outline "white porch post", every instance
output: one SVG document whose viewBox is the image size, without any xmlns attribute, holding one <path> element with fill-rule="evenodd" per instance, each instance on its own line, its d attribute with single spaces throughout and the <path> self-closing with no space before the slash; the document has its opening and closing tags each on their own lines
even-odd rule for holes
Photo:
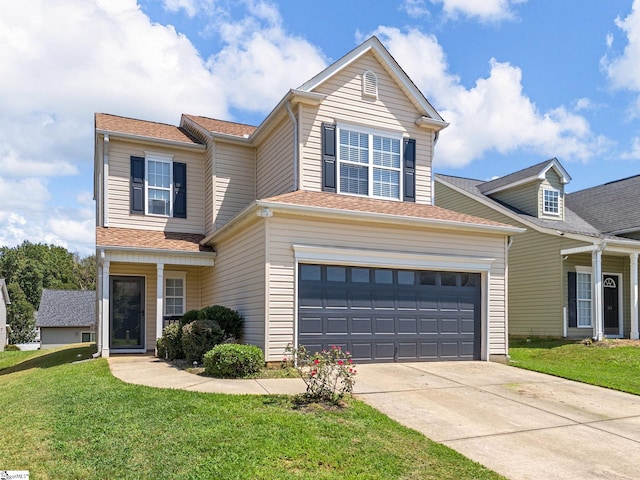
<svg viewBox="0 0 640 480">
<path fill-rule="evenodd" d="M 602 281 L 602 251 L 599 249 L 595 249 L 592 253 L 592 264 L 593 302 L 594 336 L 594 340 L 602 340 L 604 337 L 603 314 L 603 303 L 602 298 L 603 294 Z"/>
<path fill-rule="evenodd" d="M 163 324 L 163 314 L 164 310 L 163 305 L 164 276 L 164 263 L 157 263 L 157 277 L 156 300 L 156 340 L 162 336 Z"/>
<path fill-rule="evenodd" d="M 638 316 L 638 253 L 632 253 L 630 256 L 630 310 L 631 326 L 630 339 L 639 339 L 640 335 L 639 333 Z"/>
<path fill-rule="evenodd" d="M 101 317 L 102 321 L 101 328 L 102 357 L 108 358 L 110 349 L 110 279 L 110 263 L 108 260 L 104 260 L 102 267 L 102 289 L 101 296 L 102 294 L 101 308 L 102 306 Z"/>
</svg>

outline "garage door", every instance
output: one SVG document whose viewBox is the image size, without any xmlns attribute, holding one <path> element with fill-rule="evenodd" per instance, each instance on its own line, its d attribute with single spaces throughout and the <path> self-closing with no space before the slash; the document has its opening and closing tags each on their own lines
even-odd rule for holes
<svg viewBox="0 0 640 480">
<path fill-rule="evenodd" d="M 301 264 L 299 268 L 298 306 L 298 342 L 312 352 L 320 351 L 334 345 L 349 350 L 356 361 L 365 362 L 460 360 L 480 359 L 480 308 L 481 288 L 480 274 L 321 265 Z"/>
</svg>

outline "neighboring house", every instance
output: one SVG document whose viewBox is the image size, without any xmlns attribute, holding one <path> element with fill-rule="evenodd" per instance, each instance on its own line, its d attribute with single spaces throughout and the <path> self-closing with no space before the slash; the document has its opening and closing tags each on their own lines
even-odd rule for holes
<svg viewBox="0 0 640 480">
<path fill-rule="evenodd" d="M 45 289 L 42 293 L 40 304 L 36 319 L 36 326 L 40 331 L 40 348 L 54 347 L 68 344 L 95 341 L 96 303 L 96 292 L 89 290 L 55 290 Z"/>
<path fill-rule="evenodd" d="M 245 317 L 243 341 L 263 348 L 267 362 L 280 362 L 288 343 L 301 344 L 315 351 L 335 344 L 349 350 L 357 361 L 452 360 L 504 357 L 507 353 L 505 288 L 507 237 L 522 229 L 432 206 L 432 158 L 439 131 L 447 125 L 375 36 L 296 89 L 290 90 L 258 127 L 184 114 L 179 127 L 105 114 L 95 114 L 95 189 L 97 224 L 99 350 L 101 354 L 152 351 L 167 321 L 193 309 L 217 303 L 237 310 Z"/>
<path fill-rule="evenodd" d="M 6 345 L 8 341 L 8 331 L 9 327 L 7 323 L 7 305 L 11 304 L 5 280 L 0 277 L 0 351 L 4 351 Z"/>
<path fill-rule="evenodd" d="M 640 177 L 633 177 L 565 195 L 564 187 L 572 179 L 557 159 L 551 159 L 520 171 L 489 181 L 477 180 L 437 174 L 435 178 L 435 199 L 438 206 L 528 229 L 525 233 L 514 237 L 509 252 L 508 309 L 510 334 L 579 337 L 629 337 L 638 340 L 638 256 L 640 249 L 640 211 L 637 207 L 637 194 L 640 189 Z"/>
</svg>

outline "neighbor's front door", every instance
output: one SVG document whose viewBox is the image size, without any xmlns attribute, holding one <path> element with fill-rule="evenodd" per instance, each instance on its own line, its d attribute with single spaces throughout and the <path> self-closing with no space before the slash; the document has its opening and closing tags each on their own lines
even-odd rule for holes
<svg viewBox="0 0 640 480">
<path fill-rule="evenodd" d="M 603 275 L 603 297 L 604 319 L 604 335 L 620 335 L 619 322 L 619 292 L 618 288 L 619 278 L 617 275 Z"/>
<path fill-rule="evenodd" d="M 144 349 L 144 277 L 111 276 L 110 293 L 110 349 L 115 350 Z"/>
</svg>

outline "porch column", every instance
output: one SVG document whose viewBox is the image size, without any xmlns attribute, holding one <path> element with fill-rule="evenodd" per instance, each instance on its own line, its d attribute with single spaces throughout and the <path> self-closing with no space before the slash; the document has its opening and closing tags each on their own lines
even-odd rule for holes
<svg viewBox="0 0 640 480">
<path fill-rule="evenodd" d="M 630 310 L 631 326 L 630 339 L 639 339 L 638 310 L 638 253 L 632 253 L 630 256 Z"/>
<path fill-rule="evenodd" d="M 101 305 L 101 331 L 102 357 L 108 358 L 110 349 L 110 279 L 110 262 L 106 259 L 102 266 L 102 290 L 101 294 L 102 298 Z"/>
<path fill-rule="evenodd" d="M 592 304 L 594 324 L 594 340 L 601 340 L 604 338 L 603 313 L 603 303 L 602 298 L 603 294 L 602 279 L 602 251 L 599 249 L 595 249 L 592 253 L 592 266 L 593 300 Z"/>
<path fill-rule="evenodd" d="M 156 300 L 156 340 L 162 336 L 163 324 L 163 314 L 164 310 L 163 301 L 164 279 L 164 263 L 157 263 L 157 277 Z"/>
</svg>

